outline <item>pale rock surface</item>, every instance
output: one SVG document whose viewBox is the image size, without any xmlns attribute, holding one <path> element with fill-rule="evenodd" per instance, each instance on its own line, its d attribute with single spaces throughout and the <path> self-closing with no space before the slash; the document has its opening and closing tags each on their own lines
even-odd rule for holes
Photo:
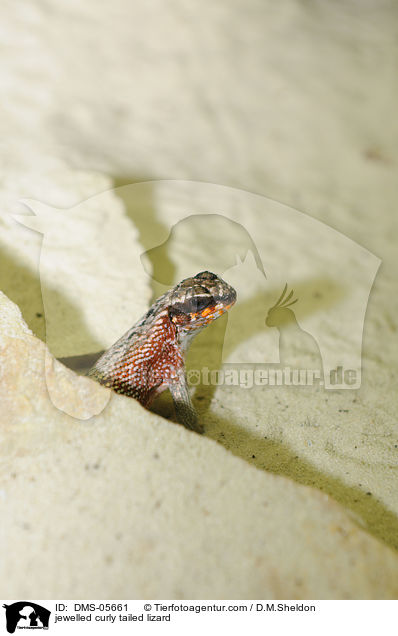
<svg viewBox="0 0 398 636">
<path fill-rule="evenodd" d="M 39 271 L 42 306 L 36 303 L 37 314 L 33 317 L 26 306 L 27 314 L 36 332 L 45 339 L 52 353 L 57 357 L 63 357 L 95 352 L 108 347 L 146 311 L 150 295 L 148 277 L 142 270 L 140 259 L 141 247 L 138 241 L 138 232 L 126 216 L 123 204 L 111 188 L 112 180 L 100 174 L 76 172 L 66 166 L 62 168 L 53 161 L 46 165 L 47 175 L 38 188 L 34 171 L 24 175 L 20 182 L 16 179 L 10 182 L 7 168 L 1 196 L 3 204 L 0 219 L 4 229 L 1 238 L 2 249 L 10 254 L 18 265 L 10 266 L 4 287 L 17 296 L 15 289 L 21 286 L 21 297 L 28 290 L 30 281 L 23 265 Z M 40 195 L 40 199 L 17 197 L 25 188 Z M 25 214 L 16 214 L 21 208 Z M 26 296 L 20 304 L 26 305 Z M 70 206 L 71 202 L 79 204 Z"/>
<path fill-rule="evenodd" d="M 183 277 L 207 267 L 223 275 L 238 291 L 238 302 L 229 314 L 209 327 L 194 340 L 188 356 L 188 372 L 195 375 L 193 398 L 205 424 L 206 434 L 259 468 L 291 477 L 298 482 L 317 486 L 354 512 L 370 531 L 393 547 L 398 548 L 398 492 L 397 486 L 398 438 L 396 419 L 396 395 L 392 389 L 394 362 L 389 352 L 375 360 L 379 340 L 375 337 L 362 341 L 364 326 L 368 332 L 374 328 L 367 306 L 380 260 L 361 246 L 327 226 L 267 198 L 223 186 L 192 182 L 163 181 L 119 187 L 116 191 L 124 201 L 130 216 L 140 224 L 154 202 L 164 223 L 153 237 L 147 227 L 146 238 L 147 251 L 143 261 L 148 268 L 153 265 L 154 286 L 158 294 Z M 358 351 L 362 356 L 361 389 L 324 390 L 319 384 L 304 386 L 245 386 L 244 377 L 238 386 L 216 385 L 203 375 L 203 369 L 218 369 L 224 361 L 225 369 L 252 370 L 254 362 L 281 363 L 282 368 L 319 369 L 329 359 L 355 370 Z M 289 340 L 283 349 L 277 328 L 266 326 L 267 313 L 279 296 L 287 280 L 298 301 L 294 306 L 299 331 L 306 336 L 304 350 L 297 348 L 295 336 L 289 337 L 290 326 L 280 332 Z M 164 395 L 159 413 L 171 413 L 170 403 Z M 384 331 L 386 336 L 395 329 L 394 319 Z M 267 279 L 259 269 L 257 257 L 261 257 Z"/>
<path fill-rule="evenodd" d="M 276 473 L 325 491 L 388 546 L 398 546 L 397 320 L 398 302 L 396 291 L 397 251 L 397 10 L 394 2 L 345 0 L 337 3 L 232 0 L 227 3 L 150 0 L 99 2 L 6 0 L 1 4 L 0 203 L 0 287 L 20 308 L 29 328 L 45 342 L 45 319 L 39 274 L 42 235 L 20 226 L 10 214 L 28 214 L 20 199 L 33 199 L 54 208 L 72 209 L 111 186 L 153 179 L 205 181 L 252 192 L 301 210 L 360 244 L 382 261 L 366 310 L 361 389 L 327 392 L 308 387 L 260 389 L 197 386 L 193 395 L 211 441 L 196 437 L 147 413 L 133 402 L 116 396 L 94 420 L 76 421 L 55 408 L 46 395 L 44 349 L 28 332 L 7 302 L 1 365 L 3 400 L 0 412 L 4 466 L 2 562 L 10 586 L 4 594 L 105 596 L 166 595 L 250 596 L 387 597 L 396 595 L 396 555 L 352 525 L 328 497 L 269 474 Z M 164 197 L 156 183 L 141 206 L 125 197 L 126 212 L 111 198 L 109 212 L 116 215 L 112 236 L 129 234 L 134 258 L 163 244 L 176 220 L 168 210 L 185 206 L 186 216 L 199 210 L 192 197 Z M 81 319 L 84 296 L 68 306 L 78 328 L 70 333 L 64 310 L 54 312 L 52 347 L 62 354 L 76 336 L 80 347 L 107 342 L 134 317 L 116 307 L 111 290 L 112 276 L 120 277 L 113 265 L 87 329 Z M 126 292 L 137 289 L 131 314 L 140 314 L 149 301 L 148 277 L 153 269 L 156 284 L 201 260 L 211 269 L 214 253 L 203 236 L 187 226 L 182 233 L 185 250 L 155 252 L 133 276 L 126 275 Z M 110 395 L 54 363 L 58 405 L 82 407 L 82 397 L 99 412 Z M 218 367 L 222 352 L 225 319 L 200 335 L 189 357 L 189 368 Z M 278 263 L 279 239 L 249 207 L 236 206 L 234 216 L 266 250 L 271 263 Z M 314 315 L 303 312 L 303 301 L 319 291 L 300 276 L 308 265 L 306 246 L 299 241 L 286 252 L 300 302 L 293 306 L 309 321 Z M 349 259 L 340 265 L 348 303 L 363 293 L 363 282 Z M 233 231 L 220 235 L 219 245 L 244 260 L 246 253 Z M 328 320 L 327 349 L 351 343 Z M 226 201 L 214 200 L 200 209 L 201 214 L 218 213 Z M 263 323 L 265 303 L 251 302 L 257 324 Z M 65 299 L 60 275 L 53 290 L 54 305 Z M 269 303 L 274 302 L 285 276 L 267 291 Z M 172 412 L 168 396 L 154 408 L 163 415 Z M 35 590 L 26 579 L 26 563 L 34 564 Z M 260 354 L 265 343 L 256 339 L 250 343 L 250 354 Z M 275 351 L 277 330 L 268 329 L 269 351 Z M 137 579 L 120 589 L 131 573 L 124 565 L 132 562 Z M 260 278 L 257 274 L 243 292 L 250 298 Z M 343 297 L 331 286 L 335 309 Z M 23 568 L 10 568 L 20 551 Z M 226 454 L 214 439 L 245 461 Z M 286 559 L 286 542 L 292 541 L 292 553 Z M 307 362 L 317 355 L 310 343 Z M 130 490 L 131 480 L 143 490 Z M 67 393 L 57 394 L 58 381 Z M 42 553 L 49 553 L 43 571 Z M 322 308 L 326 322 L 330 305 Z"/>
<path fill-rule="evenodd" d="M 4 206 L 0 212 L 0 223 L 3 229 L 0 240 L 2 268 L 1 281 L 3 290 L 9 293 L 18 303 L 31 327 L 46 342 L 53 356 L 67 357 L 94 353 L 108 348 L 146 311 L 150 296 L 149 277 L 142 269 L 140 258 L 142 249 L 138 241 L 138 232 L 126 216 L 123 204 L 111 188 L 112 181 L 103 175 L 73 171 L 55 160 L 45 161 L 47 176 L 37 179 L 35 173 L 28 170 L 19 181 L 9 168 L 4 169 L 4 182 L 0 197 Z M 48 392 L 55 405 L 74 417 L 86 419 L 97 413 L 105 406 L 106 402 L 91 404 L 82 392 L 79 400 L 68 400 L 69 390 L 60 398 L 58 369 L 51 357 L 46 356 L 44 366 Z M 17 197 L 26 188 L 41 199 Z M 99 190 L 104 190 L 94 196 L 89 196 Z"/>
<path fill-rule="evenodd" d="M 0 398 L 7 408 L 2 410 L 0 423 L 2 472 L 0 490 L 1 542 L 0 595 L 5 598 L 112 598 L 395 598 L 398 592 L 398 556 L 355 525 L 338 505 L 317 490 L 295 484 L 291 481 L 256 470 L 215 443 L 145 411 L 136 401 L 113 394 L 105 411 L 83 424 L 56 409 L 47 397 L 42 364 L 45 345 L 30 333 L 15 306 L 2 295 L 0 310 L 1 341 L 0 345 L 1 367 Z M 59 369 L 59 392 L 70 382 L 90 400 L 97 400 L 108 390 L 84 378 L 70 378 L 68 371 Z"/>
</svg>

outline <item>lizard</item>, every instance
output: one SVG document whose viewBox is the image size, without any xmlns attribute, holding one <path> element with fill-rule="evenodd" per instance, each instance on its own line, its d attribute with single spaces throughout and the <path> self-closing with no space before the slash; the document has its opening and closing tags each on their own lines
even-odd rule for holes
<svg viewBox="0 0 398 636">
<path fill-rule="evenodd" d="M 99 358 L 87 373 L 88 376 L 116 392 L 136 399 L 145 407 L 149 407 L 155 397 L 168 388 L 172 394 L 177 420 L 187 428 L 203 434 L 203 429 L 199 422 L 189 394 L 185 369 L 184 357 L 194 336 L 210 323 L 226 312 L 236 302 L 236 291 L 213 272 L 203 271 L 196 275 L 183 280 L 156 300 L 143 317 L 106 351 Z"/>
</svg>

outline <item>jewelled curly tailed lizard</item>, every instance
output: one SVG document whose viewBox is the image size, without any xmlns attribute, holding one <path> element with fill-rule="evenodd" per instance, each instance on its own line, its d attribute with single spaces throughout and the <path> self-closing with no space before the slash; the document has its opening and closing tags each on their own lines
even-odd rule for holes
<svg viewBox="0 0 398 636">
<path fill-rule="evenodd" d="M 145 315 L 107 351 L 102 355 L 88 372 L 89 376 L 117 392 L 137 399 L 143 406 L 148 407 L 155 397 L 168 387 L 172 395 L 178 421 L 188 428 L 203 433 L 190 398 L 185 371 L 184 356 L 194 336 L 210 323 L 228 310 L 236 301 L 236 291 L 219 277 L 209 271 L 204 271 L 191 278 L 187 278 L 157 299 Z"/>
</svg>

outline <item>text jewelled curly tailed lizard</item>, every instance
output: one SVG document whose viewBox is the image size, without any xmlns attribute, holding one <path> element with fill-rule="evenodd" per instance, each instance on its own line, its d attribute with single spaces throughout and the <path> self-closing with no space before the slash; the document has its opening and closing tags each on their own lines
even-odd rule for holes
<svg viewBox="0 0 398 636">
<path fill-rule="evenodd" d="M 204 271 L 191 278 L 187 278 L 157 299 L 144 316 L 108 350 L 102 355 L 88 372 L 89 376 L 117 392 L 137 399 L 143 406 L 148 407 L 155 397 L 169 387 L 173 398 L 177 420 L 188 428 L 199 432 L 203 432 L 198 422 L 197 415 L 191 401 L 187 384 L 184 361 L 184 356 L 194 336 L 210 323 L 228 310 L 236 302 L 236 291 L 223 280 L 211 272 Z"/>
</svg>

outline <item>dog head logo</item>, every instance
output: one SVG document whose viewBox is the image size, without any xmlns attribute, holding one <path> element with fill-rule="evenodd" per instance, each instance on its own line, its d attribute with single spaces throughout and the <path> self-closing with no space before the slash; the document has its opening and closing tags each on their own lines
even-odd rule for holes
<svg viewBox="0 0 398 636">
<path fill-rule="evenodd" d="M 51 612 L 47 609 L 37 604 L 30 601 L 20 601 L 9 605 L 5 604 L 3 606 L 6 611 L 6 627 L 8 632 L 13 634 L 17 628 L 42 629 L 48 629 L 49 621 Z"/>
</svg>

